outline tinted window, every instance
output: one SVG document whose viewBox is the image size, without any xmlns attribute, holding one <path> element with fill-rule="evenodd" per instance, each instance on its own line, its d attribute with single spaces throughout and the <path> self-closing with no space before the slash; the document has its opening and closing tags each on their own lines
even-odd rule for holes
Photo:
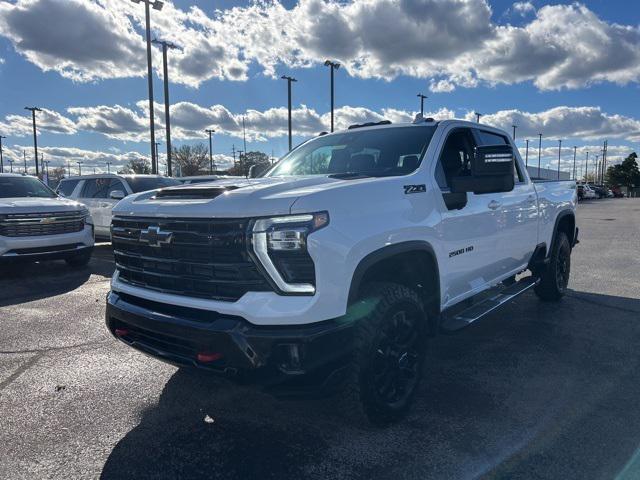
<svg viewBox="0 0 640 480">
<path fill-rule="evenodd" d="M 266 176 L 319 175 L 351 173 L 373 176 L 404 175 L 418 168 L 420 161 L 436 129 L 432 126 L 413 126 L 411 127 L 397 127 L 367 130 L 354 130 L 315 138 L 288 153 Z"/>
<path fill-rule="evenodd" d="M 179 185 L 182 183 L 174 178 L 160 177 L 127 177 L 126 180 L 134 193 L 146 191 L 170 186 Z"/>
<path fill-rule="evenodd" d="M 53 198 L 57 195 L 37 179 L 33 177 L 0 177 L 0 198 L 27 197 Z"/>
<path fill-rule="evenodd" d="M 473 156 L 473 151 L 476 146 L 469 129 L 457 129 L 449 134 L 440 154 L 436 170 L 436 180 L 441 189 L 446 189 L 451 187 L 451 178 L 470 174 L 470 163 Z"/>
<path fill-rule="evenodd" d="M 70 196 L 78 183 L 79 183 L 80 179 L 71 179 L 69 180 L 61 180 L 61 181 L 57 188 L 57 192 L 61 194 L 66 197 Z"/>
<path fill-rule="evenodd" d="M 108 188 L 110 184 L 111 178 L 94 178 L 86 180 L 80 196 L 84 198 L 107 198 L 107 194 Z"/>
<path fill-rule="evenodd" d="M 115 191 L 119 191 L 123 192 L 125 196 L 127 195 L 127 191 L 122 182 L 118 179 L 113 178 L 110 182 L 109 186 L 107 190 L 107 198 L 110 198 L 112 192 Z"/>
</svg>

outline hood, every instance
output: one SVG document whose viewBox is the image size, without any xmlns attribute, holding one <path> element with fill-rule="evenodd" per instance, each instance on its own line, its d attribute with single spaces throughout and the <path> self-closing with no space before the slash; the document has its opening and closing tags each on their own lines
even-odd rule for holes
<svg viewBox="0 0 640 480">
<path fill-rule="evenodd" d="M 227 218 L 252 217 L 289 214 L 292 206 L 298 198 L 317 192 L 361 182 L 379 180 L 374 178 L 354 179 L 346 180 L 317 175 L 309 176 L 219 180 L 214 182 L 171 187 L 156 191 L 132 195 L 119 202 L 113 209 L 113 214 L 133 216 L 172 217 L 223 217 Z"/>
<path fill-rule="evenodd" d="M 44 213 L 74 211 L 84 209 L 83 205 L 74 201 L 60 197 L 50 198 L 24 197 L 16 197 L 14 198 L 0 198 L 0 214 Z"/>
</svg>

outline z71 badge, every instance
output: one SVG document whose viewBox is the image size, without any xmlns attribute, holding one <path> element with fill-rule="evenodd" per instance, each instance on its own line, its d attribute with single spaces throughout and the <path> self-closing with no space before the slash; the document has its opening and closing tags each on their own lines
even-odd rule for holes
<svg viewBox="0 0 640 480">
<path fill-rule="evenodd" d="M 422 193 L 426 192 L 426 186 L 425 184 L 421 184 L 419 185 L 405 185 L 404 188 L 404 193 L 407 194 Z"/>
</svg>

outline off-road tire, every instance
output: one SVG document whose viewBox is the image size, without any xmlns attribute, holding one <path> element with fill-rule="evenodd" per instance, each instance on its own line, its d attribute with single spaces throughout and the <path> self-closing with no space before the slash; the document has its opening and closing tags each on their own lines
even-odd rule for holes
<svg viewBox="0 0 640 480">
<path fill-rule="evenodd" d="M 341 413 L 346 415 L 350 421 L 362 426 L 370 424 L 383 425 L 399 420 L 407 413 L 418 389 L 423 372 L 427 335 L 427 319 L 423 304 L 416 292 L 400 284 L 376 282 L 366 285 L 359 299 L 352 307 L 352 311 L 362 311 L 367 313 L 355 325 L 353 354 L 345 372 L 344 381 L 339 396 Z M 386 385 L 385 391 L 391 395 L 387 389 L 394 389 L 399 396 L 397 402 L 388 401 L 381 392 L 380 382 Z M 407 336 L 407 349 L 401 346 L 406 332 Z M 388 381 L 394 383 L 387 385 L 385 370 L 389 372 Z M 394 348 L 395 339 L 394 332 L 397 332 L 397 343 Z M 394 372 L 398 377 L 392 379 Z"/>
<path fill-rule="evenodd" d="M 563 232 L 558 232 L 554 243 L 549 262 L 546 266 L 541 274 L 539 284 L 534 288 L 535 292 L 540 299 L 544 301 L 559 301 L 565 293 L 568 285 L 570 273 L 570 265 L 571 247 L 567 235 Z"/>
</svg>

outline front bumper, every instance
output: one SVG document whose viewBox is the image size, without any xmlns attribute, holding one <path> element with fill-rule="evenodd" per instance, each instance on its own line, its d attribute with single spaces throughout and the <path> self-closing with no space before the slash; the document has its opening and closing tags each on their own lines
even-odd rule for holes
<svg viewBox="0 0 640 480">
<path fill-rule="evenodd" d="M 106 320 L 107 328 L 117 339 L 138 350 L 164 361 L 180 366 L 191 366 L 236 380 L 267 386 L 281 386 L 295 390 L 323 386 L 335 379 L 351 352 L 353 341 L 353 329 L 350 323 L 333 320 L 306 325 L 290 326 L 259 326 L 250 324 L 241 317 L 220 314 L 215 312 L 159 303 L 112 291 L 107 296 Z"/>
<path fill-rule="evenodd" d="M 0 236 L 0 263 L 10 263 L 18 261 L 34 261 L 64 259 L 92 251 L 94 244 L 93 226 L 87 223 L 82 231 L 77 232 L 53 235 L 11 237 L 7 236 Z"/>
</svg>

